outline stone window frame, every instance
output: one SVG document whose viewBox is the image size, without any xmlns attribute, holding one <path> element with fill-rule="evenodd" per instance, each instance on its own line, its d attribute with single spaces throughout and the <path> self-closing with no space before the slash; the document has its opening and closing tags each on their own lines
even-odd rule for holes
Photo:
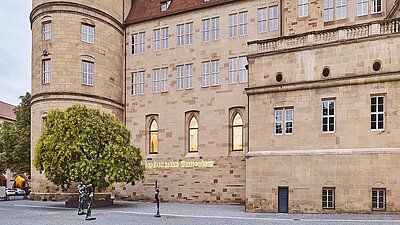
<svg viewBox="0 0 400 225">
<path fill-rule="evenodd" d="M 161 30 L 161 49 L 168 49 L 169 45 L 169 27 L 162 27 Z"/>
<path fill-rule="evenodd" d="M 45 41 L 50 41 L 52 38 L 52 18 L 48 16 L 47 16 L 42 19 L 42 40 Z"/>
<path fill-rule="evenodd" d="M 193 110 L 185 112 L 185 152 L 188 154 L 198 154 L 200 147 L 199 149 L 200 125 L 200 119 L 199 121 L 200 115 L 200 111 L 196 110 Z M 190 130 L 191 132 L 190 123 L 191 123 L 193 118 L 196 119 L 197 123 L 197 128 L 191 128 L 193 129 L 197 129 L 196 151 L 191 151 L 191 147 Z"/>
<path fill-rule="evenodd" d="M 273 32 L 273 31 L 277 31 L 279 28 L 279 22 L 278 20 L 279 16 L 278 5 L 272 5 L 268 7 L 268 31 Z"/>
<path fill-rule="evenodd" d="M 375 211 L 386 211 L 386 199 L 387 201 L 386 192 L 386 188 L 372 188 L 371 202 L 372 210 Z M 382 204 L 382 207 L 380 207 L 380 204 Z M 376 198 L 375 202 L 374 199 L 374 198 Z M 374 193 L 375 191 L 376 195 Z"/>
<path fill-rule="evenodd" d="M 185 89 L 193 89 L 193 75 L 194 77 L 193 73 L 194 73 L 193 63 L 188 63 L 190 64 L 185 64 L 185 70 L 184 68 L 185 73 L 184 78 L 185 76 Z"/>
<path fill-rule="evenodd" d="M 274 110 L 274 116 L 275 120 L 274 124 L 275 130 L 274 132 L 276 136 L 287 135 L 293 135 L 294 131 L 294 106 L 286 106 L 284 107 L 275 107 Z M 278 133 L 277 130 L 277 124 L 281 124 L 281 133 Z M 277 112 L 281 112 L 281 120 L 278 120 L 277 116 Z M 287 119 L 289 110 L 290 112 L 291 110 L 291 120 L 289 120 Z M 286 123 L 291 123 L 291 130 L 292 131 L 288 132 L 288 124 Z"/>
<path fill-rule="evenodd" d="M 184 70 L 185 69 L 184 64 L 180 64 L 182 65 L 177 65 L 176 68 L 176 73 L 177 85 L 177 89 L 175 90 L 181 91 L 179 90 L 184 90 L 185 83 L 184 76 L 185 73 Z"/>
<path fill-rule="evenodd" d="M 356 3 L 356 15 L 359 16 L 363 16 L 368 15 L 368 11 L 369 9 L 368 4 L 369 0 L 357 0 Z"/>
<path fill-rule="evenodd" d="M 169 76 L 168 71 L 168 67 L 163 67 L 160 69 L 161 77 L 161 92 L 168 92 L 168 78 Z"/>
<path fill-rule="evenodd" d="M 144 82 L 145 76 L 145 70 L 138 70 L 140 71 L 131 72 L 131 94 L 132 96 L 137 95 L 143 95 L 144 93 L 144 88 L 145 80 Z"/>
<path fill-rule="evenodd" d="M 371 94 L 370 97 L 370 115 L 371 131 L 384 131 L 385 129 L 385 125 L 386 119 L 385 121 L 386 113 L 385 106 L 386 98 L 386 94 Z M 379 99 L 381 98 L 383 99 L 382 106 L 382 110 L 379 110 Z M 377 110 L 373 111 L 373 105 L 372 103 L 373 99 L 376 99 L 376 109 Z M 382 115 L 382 127 L 379 127 L 379 116 Z M 372 120 L 373 115 L 375 115 L 375 122 Z M 375 123 L 375 128 L 372 127 L 373 123 L 374 123 Z"/>
<path fill-rule="evenodd" d="M 185 35 L 186 45 L 193 45 L 194 28 L 194 23 L 192 22 L 188 22 L 186 23 L 185 24 L 186 31 Z"/>
<path fill-rule="evenodd" d="M 159 154 L 159 143 L 160 137 L 159 139 L 160 132 L 159 119 L 159 115 L 157 114 L 149 114 L 145 116 L 146 120 L 146 128 L 145 126 L 146 132 L 146 153 L 151 155 L 155 155 Z M 152 151 L 151 147 L 152 145 L 152 132 L 156 132 L 157 134 L 157 147 L 156 151 Z M 157 126 L 157 130 L 152 131 L 151 129 L 152 129 L 153 122 L 155 122 Z"/>
<path fill-rule="evenodd" d="M 335 8 L 335 19 L 338 20 L 346 19 L 348 16 L 347 8 L 348 4 L 348 0 L 334 0 L 336 1 Z M 341 13 L 339 18 L 339 13 L 339 12 L 343 13 L 342 14 Z"/>
<path fill-rule="evenodd" d="M 92 20 L 88 19 L 82 19 L 81 24 L 81 41 L 85 43 L 94 44 L 95 42 L 95 24 Z"/>
<path fill-rule="evenodd" d="M 266 7 L 262 7 L 264 8 L 258 8 L 257 11 L 257 27 L 258 33 L 262 33 L 267 32 L 267 27 L 268 14 L 267 16 L 268 8 Z"/>
<path fill-rule="evenodd" d="M 51 64 L 51 58 L 47 57 L 42 59 L 42 83 L 43 85 L 47 85 L 51 83 L 51 69 L 52 71 Z"/>
<path fill-rule="evenodd" d="M 185 24 L 183 23 L 179 24 L 177 24 L 177 36 L 176 34 L 177 40 L 177 47 L 181 47 L 184 46 L 185 40 Z"/>
<path fill-rule="evenodd" d="M 229 58 L 228 61 L 229 66 L 228 69 L 228 82 L 230 85 L 239 83 L 238 82 L 238 57 L 231 57 L 233 58 Z"/>
<path fill-rule="evenodd" d="M 233 14 L 229 14 L 228 16 L 229 20 L 228 18 L 229 23 L 228 28 L 229 38 L 233 38 L 238 36 L 238 13 L 231 13 Z"/>
<path fill-rule="evenodd" d="M 307 0 L 298 0 L 298 11 L 297 9 L 298 13 L 298 17 L 307 17 L 309 14 L 309 1 Z"/>
<path fill-rule="evenodd" d="M 161 76 L 161 72 L 160 68 L 157 68 L 153 69 L 153 93 L 159 93 L 160 91 Z"/>
<path fill-rule="evenodd" d="M 247 36 L 248 34 L 248 11 L 242 11 L 238 13 L 239 25 L 238 30 L 239 28 L 239 36 Z"/>
<path fill-rule="evenodd" d="M 95 65 L 94 60 L 90 60 L 82 59 L 82 68 L 81 72 L 82 76 L 82 85 L 87 86 L 94 86 L 94 75 Z M 86 68 L 85 70 L 85 65 L 87 66 Z"/>
<path fill-rule="evenodd" d="M 322 99 L 321 110 L 321 115 L 322 121 L 321 119 L 322 124 L 321 129 L 322 133 L 328 134 L 332 134 L 336 132 L 336 98 L 324 98 Z M 327 115 L 324 115 L 324 102 L 327 102 L 328 104 L 328 108 Z M 329 110 L 329 107 L 331 102 L 333 102 L 334 103 L 333 108 L 334 106 L 333 111 L 334 109 L 332 116 Z M 330 130 L 330 118 L 333 118 L 333 130 Z M 327 122 L 326 125 L 327 129 L 325 132 L 324 127 L 325 126 L 324 119 L 327 118 Z"/>
<path fill-rule="evenodd" d="M 212 17 L 210 22 L 210 40 L 213 41 L 218 41 L 220 38 L 220 17 L 218 16 L 214 16 L 216 17 Z"/>
<path fill-rule="evenodd" d="M 145 34 L 146 32 L 145 31 L 141 32 L 134 33 L 131 35 L 132 47 L 132 54 L 134 55 L 141 54 L 145 52 L 145 45 L 146 41 L 145 36 L 146 36 Z"/>
<path fill-rule="evenodd" d="M 229 128 L 229 152 L 245 152 L 247 144 L 246 146 L 245 142 L 246 143 L 247 126 L 245 114 L 245 107 L 243 106 L 237 106 L 229 108 L 229 122 L 228 120 Z M 242 131 L 242 148 L 240 149 L 234 149 L 234 129 L 235 125 L 233 125 L 234 121 L 234 120 L 237 115 L 241 116 L 242 124 L 241 123 Z"/>
<path fill-rule="evenodd" d="M 371 5 L 370 6 L 371 10 L 371 14 L 375 14 L 382 13 L 383 3 L 383 1 L 381 0 L 372 0 L 370 1 Z M 377 9 L 380 8 L 380 10 Z M 377 4 L 378 3 L 380 4 Z"/>
<path fill-rule="evenodd" d="M 153 51 L 160 51 L 161 49 L 161 28 L 156 28 L 158 29 L 153 29 Z"/>
<path fill-rule="evenodd" d="M 334 210 L 335 208 L 335 197 L 336 192 L 335 187 L 323 187 L 322 190 L 322 208 L 325 209 L 329 209 Z M 331 195 L 332 199 L 333 200 L 329 201 L 329 191 L 331 191 Z M 326 199 L 324 202 L 324 197 L 326 197 Z M 330 203 L 333 205 L 329 206 L 329 204 Z"/>
</svg>

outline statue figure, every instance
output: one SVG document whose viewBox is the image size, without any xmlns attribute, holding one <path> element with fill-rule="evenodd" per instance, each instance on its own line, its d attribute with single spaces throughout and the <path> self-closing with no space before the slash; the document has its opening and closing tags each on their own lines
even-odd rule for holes
<svg viewBox="0 0 400 225">
<path fill-rule="evenodd" d="M 85 186 L 83 183 L 84 182 L 80 182 L 77 188 L 79 197 L 78 202 L 78 215 L 82 215 L 86 214 L 84 212 L 84 206 L 85 190 L 86 187 Z"/>
<path fill-rule="evenodd" d="M 86 186 L 86 192 L 88 204 L 87 212 L 85 220 L 94 220 L 97 219 L 91 216 L 93 201 L 94 195 L 93 191 L 94 192 L 93 188 L 91 184 L 90 184 Z"/>
<path fill-rule="evenodd" d="M 155 198 L 157 205 L 157 214 L 153 216 L 156 217 L 161 217 L 160 213 L 159 212 L 159 195 L 160 191 L 157 183 L 157 179 L 156 181 L 155 188 Z"/>
</svg>

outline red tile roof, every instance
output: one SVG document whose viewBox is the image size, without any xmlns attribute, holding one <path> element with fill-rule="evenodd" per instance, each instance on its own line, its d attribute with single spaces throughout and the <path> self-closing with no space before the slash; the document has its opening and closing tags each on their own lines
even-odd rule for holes
<svg viewBox="0 0 400 225">
<path fill-rule="evenodd" d="M 242 0 L 210 0 L 206 2 L 203 0 L 172 0 L 170 6 L 165 12 L 161 12 L 161 3 L 167 0 L 133 0 L 131 10 L 125 22 L 127 24 L 131 24 L 162 17 L 172 15 L 189 11 L 227 3 L 237 1 L 244 1 Z"/>
<path fill-rule="evenodd" d="M 16 107 L 10 104 L 0 101 L 0 118 L 4 119 L 9 120 L 15 121 L 16 120 L 16 116 L 15 115 L 14 110 Z"/>
</svg>

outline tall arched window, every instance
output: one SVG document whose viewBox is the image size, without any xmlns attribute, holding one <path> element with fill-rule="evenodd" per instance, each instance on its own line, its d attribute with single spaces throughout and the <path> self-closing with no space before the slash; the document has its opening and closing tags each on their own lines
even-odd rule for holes
<svg viewBox="0 0 400 225">
<path fill-rule="evenodd" d="M 241 115 L 238 113 L 235 114 L 232 125 L 232 150 L 235 151 L 242 151 L 243 149 L 243 121 Z"/>
<path fill-rule="evenodd" d="M 198 122 L 196 118 L 196 117 L 193 116 L 190 120 L 189 127 L 189 152 L 198 152 Z"/>
<path fill-rule="evenodd" d="M 153 121 L 151 123 L 149 132 L 150 136 L 149 152 L 152 154 L 157 154 L 158 152 L 158 125 L 156 120 L 154 118 Z"/>
</svg>

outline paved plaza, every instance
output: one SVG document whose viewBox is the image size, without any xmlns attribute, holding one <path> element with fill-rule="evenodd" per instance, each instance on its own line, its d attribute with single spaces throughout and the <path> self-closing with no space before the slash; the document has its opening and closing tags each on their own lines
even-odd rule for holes
<svg viewBox="0 0 400 225">
<path fill-rule="evenodd" d="M 103 224 L 112 225 L 135 224 L 145 225 L 156 224 L 188 224 L 192 225 L 203 224 L 216 224 L 220 225 L 229 224 L 262 224 L 281 225 L 285 224 L 304 225 L 334 225 L 338 224 L 351 225 L 369 225 L 400 224 L 400 215 L 379 214 L 330 214 L 282 214 L 260 213 L 244 213 L 244 206 L 220 205 L 184 204 L 164 203 L 160 204 L 161 218 L 155 218 L 156 207 L 154 203 L 135 202 L 125 201 L 116 201 L 114 206 L 94 209 L 92 215 L 97 218 L 95 221 L 84 221 L 85 216 L 77 216 L 77 209 L 64 208 L 64 202 L 44 202 L 19 199 L 12 199 L 9 201 L 0 201 L 1 225 L 15 224 L 20 225 L 55 225 L 60 224 L 64 225 L 73 224 Z"/>
</svg>

